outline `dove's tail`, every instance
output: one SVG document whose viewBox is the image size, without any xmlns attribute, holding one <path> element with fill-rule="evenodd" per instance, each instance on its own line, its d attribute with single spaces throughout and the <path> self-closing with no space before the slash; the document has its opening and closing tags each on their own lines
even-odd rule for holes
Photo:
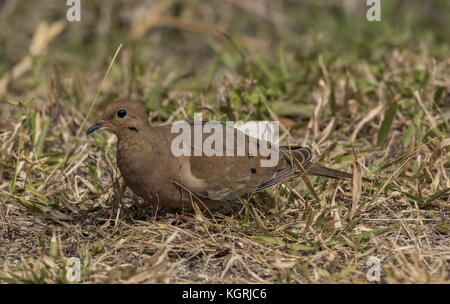
<svg viewBox="0 0 450 304">
<path fill-rule="evenodd" d="M 349 173 L 329 168 L 323 166 L 318 164 L 314 163 L 307 169 L 307 173 L 310 175 L 327 177 L 339 179 L 352 179 L 353 175 Z M 362 180 L 366 182 L 373 182 L 373 180 L 372 179 L 364 178 L 363 176 Z"/>
</svg>

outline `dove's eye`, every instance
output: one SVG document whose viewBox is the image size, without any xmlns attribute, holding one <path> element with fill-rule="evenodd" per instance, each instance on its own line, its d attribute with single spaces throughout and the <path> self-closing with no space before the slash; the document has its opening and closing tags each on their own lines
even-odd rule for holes
<svg viewBox="0 0 450 304">
<path fill-rule="evenodd" d="M 121 110 L 118 110 L 116 115 L 117 115 L 118 118 L 123 118 L 127 116 L 127 111 L 123 109 L 119 109 Z"/>
</svg>

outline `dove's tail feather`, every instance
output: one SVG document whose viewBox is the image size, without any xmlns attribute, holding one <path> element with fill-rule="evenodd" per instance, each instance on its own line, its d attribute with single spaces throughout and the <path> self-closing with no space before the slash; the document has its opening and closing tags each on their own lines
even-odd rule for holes
<svg viewBox="0 0 450 304">
<path fill-rule="evenodd" d="M 314 163 L 308 168 L 307 173 L 310 175 L 327 177 L 339 179 L 351 179 L 353 178 L 353 174 L 333 169 Z M 372 179 L 364 178 L 363 176 L 362 180 L 366 182 L 373 182 L 373 180 Z"/>
</svg>

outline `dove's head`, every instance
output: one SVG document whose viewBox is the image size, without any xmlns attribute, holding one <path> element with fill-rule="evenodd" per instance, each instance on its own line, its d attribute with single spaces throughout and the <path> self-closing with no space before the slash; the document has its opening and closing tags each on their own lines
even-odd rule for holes
<svg viewBox="0 0 450 304">
<path fill-rule="evenodd" d="M 105 129 L 110 131 L 118 136 L 129 136 L 134 135 L 149 127 L 148 117 L 144 107 L 139 101 L 119 100 L 108 105 L 102 115 L 102 119 L 98 121 L 87 130 L 87 135 L 99 129 Z"/>
</svg>

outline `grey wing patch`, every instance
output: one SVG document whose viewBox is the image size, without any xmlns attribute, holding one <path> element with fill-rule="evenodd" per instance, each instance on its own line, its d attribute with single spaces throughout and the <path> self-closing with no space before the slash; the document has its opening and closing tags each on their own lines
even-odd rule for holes
<svg viewBox="0 0 450 304">
<path fill-rule="evenodd" d="M 304 167 L 307 167 L 310 162 L 312 158 L 312 151 L 308 148 L 303 147 L 299 146 L 289 147 L 283 146 L 285 147 L 281 147 L 282 151 L 283 149 L 286 154 L 288 154 L 291 161 L 293 160 L 292 155 L 295 159 L 294 163 L 300 164 Z"/>
<path fill-rule="evenodd" d="M 277 170 L 269 180 L 267 180 L 257 187 L 257 191 L 265 190 L 266 189 L 288 180 L 295 178 L 301 171 L 295 169 L 300 165 L 306 170 L 312 158 L 312 154 L 311 149 L 299 146 L 290 147 L 284 146 L 279 149 L 283 154 L 283 158 L 286 162 L 286 166 L 284 168 Z"/>
<path fill-rule="evenodd" d="M 269 188 L 283 182 L 291 179 L 295 177 L 295 174 L 291 166 L 280 170 L 276 171 L 272 177 L 268 180 L 259 185 L 256 191 L 261 191 Z"/>
</svg>

